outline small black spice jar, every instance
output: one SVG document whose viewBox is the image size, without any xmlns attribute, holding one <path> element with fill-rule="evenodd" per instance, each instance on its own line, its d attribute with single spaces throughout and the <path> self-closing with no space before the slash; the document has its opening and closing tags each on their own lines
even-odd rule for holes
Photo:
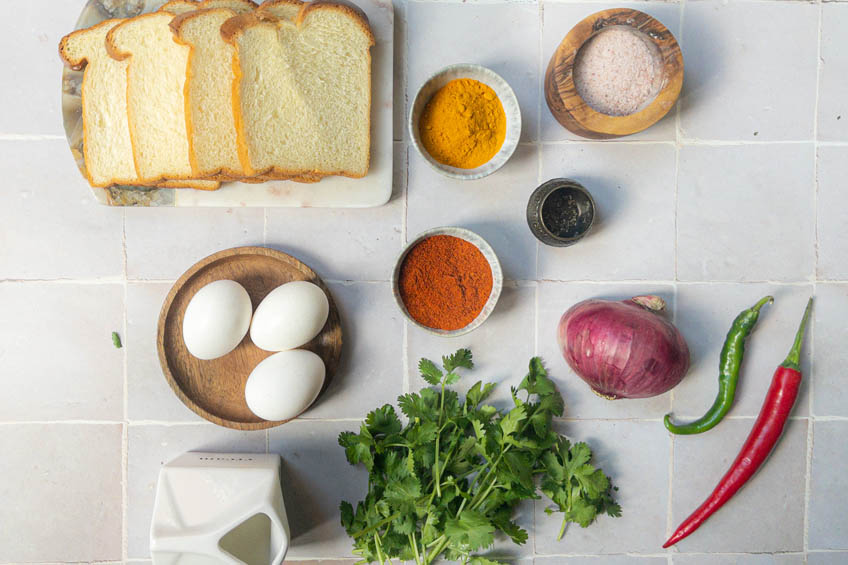
<svg viewBox="0 0 848 565">
<path fill-rule="evenodd" d="M 572 245 L 584 237 L 594 223 L 595 215 L 595 203 L 590 193 L 579 183 L 570 179 L 557 178 L 545 182 L 532 193 L 527 208 L 527 219 L 529 227 L 537 239 L 550 246 L 565 247 Z"/>
</svg>

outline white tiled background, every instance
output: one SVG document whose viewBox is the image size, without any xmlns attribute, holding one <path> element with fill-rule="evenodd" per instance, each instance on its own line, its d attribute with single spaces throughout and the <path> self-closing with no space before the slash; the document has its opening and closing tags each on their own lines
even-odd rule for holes
<svg viewBox="0 0 848 565">
<path fill-rule="evenodd" d="M 422 384 L 410 370 L 420 356 L 434 357 L 470 345 L 479 363 L 475 376 L 502 382 L 501 401 L 533 353 L 544 356 L 567 402 L 567 417 L 556 425 L 566 434 L 592 442 L 599 462 L 617 483 L 625 514 L 554 540 L 558 521 L 543 514 L 544 504 L 521 506 L 519 519 L 532 533 L 522 549 L 500 543 L 498 551 L 526 564 L 635 565 L 831 565 L 848 563 L 848 352 L 848 194 L 848 3 L 744 0 L 622 3 L 655 15 L 677 35 L 687 60 L 684 93 L 678 108 L 652 129 L 622 141 L 589 142 L 573 137 L 553 120 L 540 96 L 541 75 L 556 44 L 579 18 L 615 4 L 596 2 L 469 3 L 396 1 L 395 196 L 387 207 L 369 210 L 261 210 L 113 209 L 96 206 L 67 149 L 60 120 L 58 40 L 73 25 L 83 0 L 0 0 L 0 61 L 7 77 L 0 85 L 0 165 L 3 179 L 0 236 L 0 562 L 142 562 L 149 558 L 147 535 L 157 472 L 160 464 L 189 449 L 281 452 L 295 543 L 289 557 L 302 563 L 348 564 L 350 545 L 337 524 L 337 502 L 363 495 L 364 472 L 347 466 L 335 438 L 372 408 Z M 322 401 L 301 420 L 267 432 L 237 433 L 203 422 L 176 400 L 161 375 L 154 349 L 155 325 L 161 303 L 172 281 L 193 262 L 218 249 L 261 243 L 298 255 L 326 278 L 343 314 L 346 345 L 343 369 Z M 595 397 L 566 367 L 555 348 L 554 327 L 564 308 L 591 296 L 622 298 L 649 292 L 664 295 L 693 352 L 692 372 L 674 392 L 649 400 L 608 402 Z M 502 74 L 516 89 L 524 116 L 523 143 L 505 169 L 484 180 L 462 183 L 438 177 L 405 143 L 405 102 L 431 72 L 456 61 L 482 63 Z M 448 223 L 473 228 L 494 244 L 510 280 L 492 320 L 464 339 L 438 340 L 404 324 L 393 303 L 387 281 L 393 259 L 406 239 L 427 228 Z M 675 550 L 660 550 L 664 538 L 704 497 L 734 456 L 755 417 L 772 371 L 785 355 L 806 298 L 813 293 L 818 301 L 806 351 L 804 389 L 784 439 L 764 470 L 728 505 Z M 669 438 L 659 419 L 671 408 L 681 417 L 697 417 L 715 396 L 717 355 L 732 316 L 768 292 L 775 295 L 749 345 L 738 399 L 728 421 L 704 436 Z M 581 180 L 598 200 L 600 221 L 590 237 L 569 250 L 538 246 L 523 222 L 527 197 L 540 182 L 560 175 Z M 125 349 L 112 348 L 112 330 L 122 333 Z"/>
</svg>

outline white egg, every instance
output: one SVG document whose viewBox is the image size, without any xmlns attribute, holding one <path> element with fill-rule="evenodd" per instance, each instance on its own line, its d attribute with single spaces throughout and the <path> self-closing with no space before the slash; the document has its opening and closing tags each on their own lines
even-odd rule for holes
<svg viewBox="0 0 848 565">
<path fill-rule="evenodd" d="M 306 281 L 296 281 L 279 286 L 266 296 L 256 310 L 250 329 L 250 337 L 255 345 L 267 351 L 285 351 L 299 347 L 307 343 L 317 336 L 325 324 L 329 313 L 329 301 L 323 290 L 314 284 Z"/>
<path fill-rule="evenodd" d="M 323 360 L 313 352 L 305 350 L 291 350 L 274 354 L 259 363 L 250 374 L 245 387 L 245 399 L 250 410 L 260 418 L 271 421 L 287 420 L 296 417 L 310 406 L 317 397 L 324 383 L 326 369 Z"/>
<path fill-rule="evenodd" d="M 219 280 L 208 284 L 195 293 L 187 306 L 183 320 L 183 338 L 186 346 L 190 353 L 199 359 L 210 360 L 226 355 L 238 346 L 249 330 L 252 312 L 252 305 L 248 293 L 239 283 L 229 280 Z"/>
</svg>

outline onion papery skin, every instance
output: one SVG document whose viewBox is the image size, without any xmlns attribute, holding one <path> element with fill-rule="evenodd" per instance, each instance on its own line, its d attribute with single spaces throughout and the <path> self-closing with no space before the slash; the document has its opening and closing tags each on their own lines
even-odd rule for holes
<svg viewBox="0 0 848 565">
<path fill-rule="evenodd" d="M 593 299 L 576 304 L 561 317 L 558 328 L 558 341 L 564 358 L 573 371 L 585 381 L 596 394 L 609 399 L 628 398 L 646 398 L 663 394 L 679 384 L 688 370 L 690 362 L 689 348 L 681 333 L 656 311 L 664 307 L 663 301 L 656 297 L 638 297 L 619 302 Z M 641 307 L 634 300 L 646 305 Z"/>
</svg>

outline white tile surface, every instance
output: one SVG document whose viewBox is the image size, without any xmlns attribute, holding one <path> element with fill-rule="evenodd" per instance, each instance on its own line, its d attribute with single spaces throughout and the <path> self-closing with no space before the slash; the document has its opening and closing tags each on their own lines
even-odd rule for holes
<svg viewBox="0 0 848 565">
<path fill-rule="evenodd" d="M 340 367 L 331 384 L 316 404 L 301 417 L 313 419 L 360 418 L 375 408 L 394 401 L 403 392 L 402 349 L 402 316 L 393 300 L 389 283 L 359 283 L 347 284 L 333 283 L 329 286 L 340 312 L 344 342 Z M 367 331 L 367 328 L 380 328 L 380 331 Z"/>
<path fill-rule="evenodd" d="M 677 230 L 678 274 L 680 280 L 695 281 L 707 280 L 756 281 L 768 280 L 789 281 L 807 280 L 813 275 L 814 239 L 813 144 L 760 144 L 739 146 L 685 146 L 680 151 Z"/>
<path fill-rule="evenodd" d="M 539 101 L 539 43 L 537 39 L 540 32 L 539 6 L 534 2 L 525 3 L 468 4 L 429 2 L 410 2 L 407 9 L 408 41 L 408 75 L 407 94 L 410 107 L 418 90 L 431 75 L 448 65 L 459 63 L 473 63 L 488 67 L 503 77 L 517 94 L 522 117 L 522 141 L 537 140 Z"/>
<path fill-rule="evenodd" d="M 402 144 L 395 144 L 394 167 L 395 178 L 393 199 L 384 207 L 363 209 L 271 208 L 267 210 L 267 244 L 295 256 L 309 265 L 323 278 L 337 280 L 389 280 L 394 259 L 401 249 L 404 195 L 404 182 L 406 177 L 405 154 Z"/>
<path fill-rule="evenodd" d="M 291 529 L 292 545 L 286 560 L 340 558 L 351 557 L 352 544 L 339 522 L 338 510 L 341 500 L 346 500 L 355 506 L 363 498 L 366 491 L 367 473 L 363 465 L 356 468 L 349 466 L 342 449 L 338 447 L 337 439 L 340 432 L 357 429 L 358 422 L 303 422 L 297 421 L 270 431 L 270 451 L 282 454 L 283 493 Z"/>
<path fill-rule="evenodd" d="M 43 279 L 116 277 L 122 274 L 121 248 L 123 211 L 98 205 L 92 197 L 87 183 L 79 174 L 65 140 L 0 141 L 0 168 L 3 172 L 5 197 L 0 212 L 0 279 Z"/>
<path fill-rule="evenodd" d="M 809 552 L 807 560 L 807 565 L 842 565 L 848 561 L 848 552 Z"/>
<path fill-rule="evenodd" d="M 506 402 L 507 385 L 523 377 L 529 356 L 541 354 L 565 398 L 567 420 L 556 424 L 566 433 L 590 442 L 619 488 L 625 517 L 603 520 L 586 531 L 572 526 L 562 542 L 554 541 L 559 521 L 543 514 L 544 503 L 518 513 L 532 538 L 524 548 L 495 550 L 515 563 L 598 565 L 794 565 L 847 563 L 844 480 L 846 409 L 845 348 L 848 287 L 831 281 L 848 279 L 843 180 L 848 129 L 846 3 L 755 1 L 627 2 L 665 22 L 682 44 L 687 69 L 679 120 L 675 112 L 654 127 L 620 142 L 584 142 L 554 122 L 541 96 L 541 74 L 558 42 L 581 17 L 612 5 L 605 2 L 395 2 L 395 199 L 384 209 L 337 211 L 110 209 L 96 206 L 64 142 L 60 117 L 58 39 L 73 26 L 81 1 L 0 3 L 8 47 L 0 57 L 10 78 L 0 86 L 0 161 L 5 199 L 0 207 L 0 279 L 45 279 L 49 282 L 0 282 L 0 377 L 5 386 L 0 411 L 0 562 L 149 562 L 147 535 L 159 465 L 186 450 L 265 451 L 267 443 L 287 458 L 287 501 L 296 541 L 289 559 L 304 564 L 351 565 L 350 543 L 338 525 L 338 501 L 363 496 L 363 470 L 349 467 L 335 441 L 339 430 L 355 427 L 365 412 L 421 384 L 414 372 L 418 357 L 436 358 L 461 346 L 472 347 L 478 366 L 465 378 L 502 382 L 495 402 Z M 154 350 L 155 320 L 170 282 L 203 256 L 233 246 L 264 243 L 293 251 L 328 279 L 357 281 L 330 286 L 344 313 L 344 363 L 333 389 L 305 418 L 267 433 L 241 433 L 202 423 L 173 396 L 161 373 Z M 694 354 L 693 371 L 673 394 L 675 412 L 699 416 L 715 395 L 717 350 L 733 316 L 767 290 L 778 300 L 765 311 L 749 348 L 733 418 L 704 436 L 681 438 L 670 439 L 658 419 L 671 408 L 671 395 L 640 401 L 601 401 L 567 368 L 555 345 L 555 324 L 565 308 L 588 297 L 622 298 L 651 291 L 666 296 Z M 458 185 L 431 173 L 406 144 L 406 99 L 435 70 L 457 61 L 490 65 L 507 79 L 519 95 L 525 126 L 520 150 L 504 169 L 485 180 Z M 385 282 L 405 237 L 441 224 L 467 225 L 491 241 L 514 284 L 509 284 L 491 320 L 466 338 L 444 341 L 404 325 Z M 807 421 L 794 419 L 776 454 L 737 497 L 677 549 L 660 550 L 665 535 L 711 490 L 747 434 L 771 373 L 785 354 L 805 297 L 814 290 L 817 298 L 802 394 L 794 416 L 809 414 L 816 433 L 807 434 Z M 540 182 L 563 175 L 583 181 L 598 201 L 601 223 L 576 247 L 558 251 L 536 244 L 524 222 L 527 197 Z M 120 331 L 126 348 L 113 349 L 109 333 Z"/>
<path fill-rule="evenodd" d="M 781 440 L 766 463 L 745 487 L 741 490 L 693 534 L 676 545 L 677 550 L 684 553 L 713 551 L 720 547 L 722 552 L 776 552 L 799 551 L 804 548 L 804 499 L 806 462 L 804 457 L 808 423 L 806 419 L 790 420 Z M 711 432 L 693 436 L 675 436 L 674 441 L 674 457 L 672 515 L 672 531 L 704 501 L 730 466 L 754 424 L 752 419 L 726 420 Z"/>
<path fill-rule="evenodd" d="M 127 358 L 128 418 L 134 421 L 154 420 L 159 421 L 203 421 L 178 399 L 168 384 L 162 372 L 156 346 L 157 326 L 161 307 L 171 287 L 171 283 L 130 283 L 127 287 L 127 333 L 124 337 L 124 344 Z"/>
<path fill-rule="evenodd" d="M 129 279 L 161 279 L 174 280 L 197 261 L 213 253 L 226 248 L 238 246 L 263 245 L 264 211 L 260 208 L 214 209 L 192 208 L 127 208 L 125 220 L 127 275 Z"/>
<path fill-rule="evenodd" d="M 848 90 L 848 74 L 844 71 L 848 63 L 848 54 L 844 46 L 844 31 L 848 23 L 848 3 L 825 2 L 821 7 L 821 41 L 818 116 L 818 139 L 830 141 L 848 141 L 848 98 L 845 94 Z"/>
<path fill-rule="evenodd" d="M 714 555 L 696 554 L 698 555 L 675 554 L 672 559 L 673 565 L 804 565 L 804 553 L 784 553 L 782 554 L 736 554 Z"/>
<path fill-rule="evenodd" d="M 222 428 L 208 423 L 183 425 L 131 425 L 128 430 L 127 491 L 127 506 L 126 525 L 128 536 L 128 558 L 149 559 L 149 533 L 158 476 L 161 466 L 187 451 L 202 451 L 232 453 L 258 453 L 266 451 L 266 432 L 243 432 Z"/>
<path fill-rule="evenodd" d="M 576 179 L 591 193 L 596 203 L 596 218 L 592 229 L 586 237 L 571 247 L 559 248 L 540 245 L 537 270 L 540 280 L 624 280 L 628 279 L 671 280 L 674 275 L 674 212 L 675 148 L 669 144 L 582 143 L 562 145 L 543 145 L 541 175 L 543 180 L 561 177 Z"/>
<path fill-rule="evenodd" d="M 737 315 L 767 295 L 774 296 L 774 304 L 764 306 L 754 330 L 748 338 L 738 381 L 735 400 L 728 416 L 743 416 L 754 417 L 758 415 L 775 370 L 785 358 L 792 344 L 808 300 L 812 294 L 812 285 L 794 286 L 757 284 L 692 285 L 687 284 L 678 286 L 678 325 L 690 348 L 692 363 L 689 373 L 674 392 L 673 410 L 676 422 L 691 421 L 703 415 L 712 404 L 717 394 L 720 353 L 727 333 Z M 810 336 L 812 332 L 808 329 L 802 355 L 802 368 L 805 378 L 792 414 L 797 417 L 809 414 Z"/>
<path fill-rule="evenodd" d="M 3 502 L 0 507 L 0 562 L 96 561 L 121 559 L 122 488 L 121 458 L 122 426 L 117 424 L 63 424 L 59 425 L 21 424 L 0 426 L 0 474 L 3 478 L 0 492 Z"/>
<path fill-rule="evenodd" d="M 436 172 L 414 149 L 410 147 L 408 215 L 407 228 L 408 239 L 414 239 L 416 235 L 430 228 L 447 225 L 464 227 L 476 232 L 490 243 L 500 260 L 507 279 L 532 280 L 536 278 L 536 253 L 537 241 L 528 228 L 526 217 L 527 202 L 538 184 L 538 150 L 536 146 L 520 145 L 510 161 L 496 175 L 473 181 L 449 179 Z M 444 202 L 445 206 L 434 206 L 433 202 Z"/>
<path fill-rule="evenodd" d="M 123 415 L 123 368 L 124 352 L 113 347 L 111 331 L 123 332 L 123 288 L 117 284 L 80 284 L 2 283 L 0 287 L 0 310 L 3 314 L 0 326 L 0 371 L 6 392 L 0 396 L 0 412 L 3 421 L 112 420 L 120 420 Z"/>
<path fill-rule="evenodd" d="M 811 3 L 781 2 L 728 2 L 710 0 L 686 3 L 683 29 L 683 50 L 686 68 L 680 118 L 681 132 L 684 138 L 718 140 L 809 140 L 813 138 L 814 112 L 816 93 L 816 67 L 818 14 L 817 6 Z"/>
<path fill-rule="evenodd" d="M 544 497 L 536 502 L 536 554 L 565 554 L 658 553 L 666 527 L 670 441 L 661 424 L 654 422 L 595 421 L 559 423 L 556 427 L 563 434 L 578 441 L 586 441 L 594 450 L 593 464 L 612 477 L 613 485 L 620 488 L 615 497 L 623 509 L 621 518 L 602 516 L 590 528 L 583 529 L 574 524 L 569 525 L 562 540 L 556 541 L 561 522 L 561 516 L 544 514 L 544 508 L 550 503 Z"/>
<path fill-rule="evenodd" d="M 843 208 L 844 183 L 848 173 L 848 147 L 843 146 L 835 147 L 824 146 L 818 148 L 817 170 L 818 189 L 817 193 L 818 231 L 818 253 L 817 274 L 819 278 L 828 279 L 848 280 L 848 238 L 844 237 L 848 229 L 848 217 Z"/>
<path fill-rule="evenodd" d="M 538 557 L 534 559 L 534 565 L 558 565 L 562 563 L 567 559 L 567 563 L 575 565 L 666 565 L 668 560 L 664 557 L 644 557 L 628 555 L 610 555 L 608 556 L 596 556 L 574 557 Z"/>
<path fill-rule="evenodd" d="M 848 487 L 848 481 L 844 472 L 848 459 L 848 443 L 845 438 L 848 433 L 848 421 L 833 421 L 831 422 L 816 422 L 814 428 L 814 442 L 810 485 L 809 528 L 809 548 L 814 549 L 835 549 L 844 550 L 848 549 L 848 515 L 843 504 L 834 503 L 834 498 L 842 499 L 842 495 Z"/>
<path fill-rule="evenodd" d="M 667 316 L 674 316 L 674 288 L 669 285 L 641 284 L 596 284 L 540 283 L 538 305 L 538 352 L 546 362 L 552 377 L 566 401 L 565 417 L 578 419 L 635 418 L 657 418 L 670 410 L 670 393 L 647 399 L 621 399 L 612 401 L 597 396 L 585 382 L 572 371 L 564 359 L 557 343 L 557 328 L 561 317 L 570 307 L 584 300 L 596 298 L 612 300 L 624 300 L 638 295 L 653 294 L 662 297 L 667 303 Z"/>
<path fill-rule="evenodd" d="M 544 2 L 543 19 L 541 75 L 540 81 L 544 81 L 544 76 L 551 58 L 562 40 L 574 25 L 584 18 L 602 10 L 621 7 L 635 9 L 647 13 L 664 24 L 681 43 L 679 2 L 658 2 L 654 1 L 610 3 L 604 2 L 555 2 Z M 564 128 L 551 114 L 542 94 L 541 107 L 541 139 L 545 141 L 578 140 L 583 139 Z M 677 111 L 675 107 L 658 123 L 646 130 L 625 138 L 627 140 L 650 140 L 673 141 L 676 136 L 675 124 Z M 684 59 L 688 55 L 683 48 Z M 684 89 L 689 85 L 684 80 Z M 686 61 L 688 74 L 688 59 Z M 684 90 L 681 96 L 686 95 Z"/>
<path fill-rule="evenodd" d="M 0 21 L 7 22 L 4 26 L 4 48 L 0 53 L 0 63 L 8 78 L 0 83 L 0 106 L 6 109 L 0 116 L 0 134 L 37 134 L 64 135 L 61 114 L 61 71 L 63 64 L 58 54 L 57 47 L 61 38 L 73 29 L 82 7 L 79 2 L 57 2 L 53 0 L 34 0 L 23 3 L 0 2 Z"/>
<path fill-rule="evenodd" d="M 813 383 L 813 413 L 817 416 L 831 416 L 848 417 L 848 381 L 845 377 L 845 368 L 848 363 L 848 353 L 843 346 L 848 340 L 848 327 L 845 322 L 848 315 L 848 284 L 818 284 L 816 291 L 816 297 L 813 312 L 815 339 Z"/>
</svg>

